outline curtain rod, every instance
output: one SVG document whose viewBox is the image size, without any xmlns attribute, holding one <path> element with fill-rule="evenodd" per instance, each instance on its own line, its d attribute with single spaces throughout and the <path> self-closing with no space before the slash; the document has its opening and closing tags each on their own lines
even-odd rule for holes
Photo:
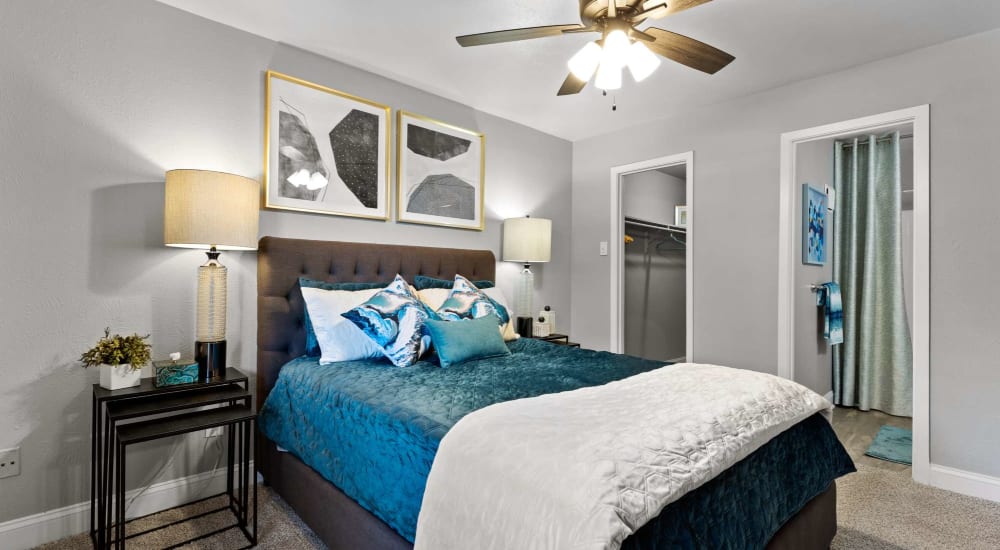
<svg viewBox="0 0 1000 550">
<path fill-rule="evenodd" d="M 891 140 L 891 136 L 881 137 L 876 139 L 876 142 L 882 142 Z M 905 135 L 900 135 L 900 139 L 908 139 L 913 138 L 913 134 L 903 134 Z M 855 146 L 852 143 L 846 143 L 841 146 L 847 148 Z"/>
</svg>

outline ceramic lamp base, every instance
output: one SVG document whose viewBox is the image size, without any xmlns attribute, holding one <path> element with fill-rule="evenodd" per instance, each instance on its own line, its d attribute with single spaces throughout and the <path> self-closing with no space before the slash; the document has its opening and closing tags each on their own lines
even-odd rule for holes
<svg viewBox="0 0 1000 550">
<path fill-rule="evenodd" d="M 226 340 L 207 342 L 196 341 L 196 345 L 195 358 L 199 366 L 199 379 L 202 381 L 209 381 L 214 379 L 225 378 L 226 364 Z"/>
</svg>

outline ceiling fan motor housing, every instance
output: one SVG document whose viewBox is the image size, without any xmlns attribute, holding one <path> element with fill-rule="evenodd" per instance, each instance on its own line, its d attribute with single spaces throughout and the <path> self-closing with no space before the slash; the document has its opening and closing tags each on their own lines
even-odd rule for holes
<svg viewBox="0 0 1000 550">
<path fill-rule="evenodd" d="M 579 0 L 581 21 L 586 26 L 591 26 L 603 19 L 607 18 L 608 8 L 610 3 L 609 0 Z M 618 0 L 616 4 L 617 13 L 618 17 L 630 17 L 639 11 L 644 0 Z"/>
</svg>

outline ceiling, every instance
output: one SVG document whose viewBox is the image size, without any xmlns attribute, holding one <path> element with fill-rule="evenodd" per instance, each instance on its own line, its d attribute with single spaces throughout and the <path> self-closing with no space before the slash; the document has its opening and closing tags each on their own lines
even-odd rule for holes
<svg viewBox="0 0 1000 550">
<path fill-rule="evenodd" d="M 577 96 L 556 97 L 556 92 L 567 73 L 566 60 L 597 34 L 589 33 L 462 49 L 453 38 L 457 35 L 528 26 L 579 23 L 577 0 L 384 0 L 375 3 L 326 0 L 162 0 L 161 2 L 240 29 L 347 63 L 569 140 L 576 140 L 628 127 L 695 107 L 720 102 L 957 38 L 1000 27 L 1000 3 L 993 0 L 932 1 L 928 0 L 717 0 L 651 24 L 709 43 L 736 56 L 734 63 L 711 76 L 666 60 L 644 83 L 636 84 L 626 74 L 623 88 L 616 93 L 617 111 L 611 111 L 611 97 L 604 97 L 591 84 Z"/>
</svg>

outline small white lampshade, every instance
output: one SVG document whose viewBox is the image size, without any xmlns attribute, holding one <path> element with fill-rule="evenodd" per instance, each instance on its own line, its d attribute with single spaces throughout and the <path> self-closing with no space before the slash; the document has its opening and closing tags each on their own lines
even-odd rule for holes
<svg viewBox="0 0 1000 550">
<path fill-rule="evenodd" d="M 534 263 L 549 262 L 551 257 L 551 219 L 525 217 L 506 219 L 503 223 L 503 237 L 502 260 L 523 263 Z"/>
<path fill-rule="evenodd" d="M 599 65 L 602 53 L 601 48 L 594 42 L 589 42 L 568 61 L 568 68 L 573 75 L 580 80 L 585 82 L 590 80 Z"/>
<path fill-rule="evenodd" d="M 629 50 L 628 67 L 632 75 L 636 82 L 640 82 L 653 73 L 660 64 L 659 58 L 654 54 L 643 44 L 639 41 L 635 41 L 631 46 Z"/>
<path fill-rule="evenodd" d="M 180 169 L 166 172 L 164 218 L 164 242 L 167 246 L 190 248 L 209 248 L 213 246 L 220 250 L 256 250 L 260 199 L 258 181 L 233 174 L 201 170 Z"/>
</svg>

